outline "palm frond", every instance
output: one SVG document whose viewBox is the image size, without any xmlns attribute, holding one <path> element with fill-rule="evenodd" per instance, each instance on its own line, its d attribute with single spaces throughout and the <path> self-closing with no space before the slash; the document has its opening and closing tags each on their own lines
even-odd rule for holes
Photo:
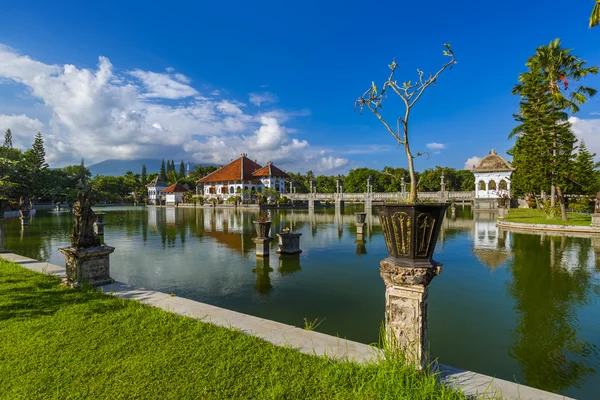
<svg viewBox="0 0 600 400">
<path fill-rule="evenodd" d="M 589 28 L 592 28 L 600 24 L 600 0 L 596 0 L 596 3 L 592 11 L 590 18 Z"/>
</svg>

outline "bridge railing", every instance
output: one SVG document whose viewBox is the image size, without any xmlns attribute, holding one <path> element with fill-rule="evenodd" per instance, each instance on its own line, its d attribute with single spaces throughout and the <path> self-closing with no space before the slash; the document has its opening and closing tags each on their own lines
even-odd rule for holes
<svg viewBox="0 0 600 400">
<path fill-rule="evenodd" d="M 450 192 L 446 192 L 448 196 L 449 199 L 471 199 L 475 197 L 475 192 L 473 191 L 458 191 L 454 192 L 452 191 L 448 191 Z"/>
</svg>

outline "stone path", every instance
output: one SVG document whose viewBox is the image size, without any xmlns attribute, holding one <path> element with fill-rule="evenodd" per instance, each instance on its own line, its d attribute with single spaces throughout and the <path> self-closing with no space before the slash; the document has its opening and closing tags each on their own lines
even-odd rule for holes
<svg viewBox="0 0 600 400">
<path fill-rule="evenodd" d="M 254 335 L 279 346 L 288 346 L 307 354 L 330 357 L 342 360 L 349 360 L 363 363 L 374 362 L 381 356 L 380 351 L 371 346 L 316 332 L 302 329 L 289 325 L 248 315 L 160 292 L 140 288 L 120 282 L 98 287 L 105 293 L 122 298 L 132 299 L 177 314 L 199 319 L 220 326 L 239 330 L 247 334 Z M 548 400 L 569 399 L 562 396 L 477 373 L 439 364 L 441 380 L 446 384 L 460 389 L 466 394 L 475 398 L 496 398 L 528 400 Z M 19 264 L 25 268 L 38 272 L 61 277 L 65 277 L 65 268 L 11 253 L 3 253 L 0 257 Z"/>
</svg>

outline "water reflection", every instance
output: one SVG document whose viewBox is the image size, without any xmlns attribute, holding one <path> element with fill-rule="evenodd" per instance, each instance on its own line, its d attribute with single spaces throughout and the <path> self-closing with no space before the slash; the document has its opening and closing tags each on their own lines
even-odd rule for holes
<svg viewBox="0 0 600 400">
<path fill-rule="evenodd" d="M 512 279 L 507 285 L 507 292 L 514 299 L 517 319 L 512 343 L 509 347 L 509 355 L 520 362 L 527 384 L 554 392 L 563 390 L 572 386 L 580 386 L 585 377 L 595 374 L 598 363 L 598 351 L 597 346 L 579 337 L 579 332 L 577 310 L 589 301 L 594 294 L 592 272 L 588 267 L 590 240 L 576 240 L 572 238 L 521 234 L 513 234 L 513 261 L 509 263 Z"/>
<path fill-rule="evenodd" d="M 256 258 L 253 221 L 259 216 L 258 211 L 240 210 L 142 208 L 106 209 L 105 242 L 117 248 L 110 261 L 115 279 L 152 289 L 168 292 L 241 312 L 300 326 L 305 317 L 327 318 L 319 331 L 367 343 L 377 342 L 384 309 L 384 286 L 379 274 L 379 261 L 387 255 L 377 214 L 368 213 L 363 235 L 357 235 L 354 213 L 363 209 L 347 205 L 341 213 L 332 208 L 310 212 L 303 210 L 272 210 L 272 236 L 285 226 L 302 233 L 300 256 L 275 255 L 276 241 L 271 243 L 271 258 Z M 432 284 L 429 308 L 431 320 L 429 339 L 443 362 L 577 397 L 589 397 L 600 390 L 598 347 L 600 343 L 600 238 L 521 234 L 498 229 L 495 224 L 495 214 L 458 206 L 443 223 L 436 256 L 445 265 L 443 274 Z M 73 217 L 68 213 L 39 213 L 29 226 L 22 227 L 17 219 L 5 223 L 5 248 L 29 257 L 64 265 L 64 258 L 56 249 L 69 244 Z"/>
</svg>

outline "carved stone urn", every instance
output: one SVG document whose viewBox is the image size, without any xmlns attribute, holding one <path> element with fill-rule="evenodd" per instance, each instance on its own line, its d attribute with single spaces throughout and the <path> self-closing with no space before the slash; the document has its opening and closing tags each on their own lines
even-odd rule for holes
<svg viewBox="0 0 600 400">
<path fill-rule="evenodd" d="M 427 340 L 428 324 L 427 312 L 428 300 L 428 287 L 431 282 L 441 271 L 441 265 L 432 259 L 433 254 L 445 213 L 450 203 L 425 204 L 387 204 L 377 208 L 389 256 L 380 262 L 380 274 L 386 286 L 385 298 L 386 302 L 385 322 L 387 339 L 391 346 L 402 353 L 406 361 L 419 369 L 426 368 L 429 358 L 428 351 L 429 345 Z"/>
<path fill-rule="evenodd" d="M 387 204 L 377 207 L 383 233 L 390 259 L 399 265 L 428 267 L 432 265 L 432 258 L 444 217 L 450 203 L 423 203 L 421 204 Z"/>
<path fill-rule="evenodd" d="M 254 221 L 254 224 L 258 238 L 268 238 L 270 234 L 270 230 L 272 222 L 273 221 Z"/>
</svg>

